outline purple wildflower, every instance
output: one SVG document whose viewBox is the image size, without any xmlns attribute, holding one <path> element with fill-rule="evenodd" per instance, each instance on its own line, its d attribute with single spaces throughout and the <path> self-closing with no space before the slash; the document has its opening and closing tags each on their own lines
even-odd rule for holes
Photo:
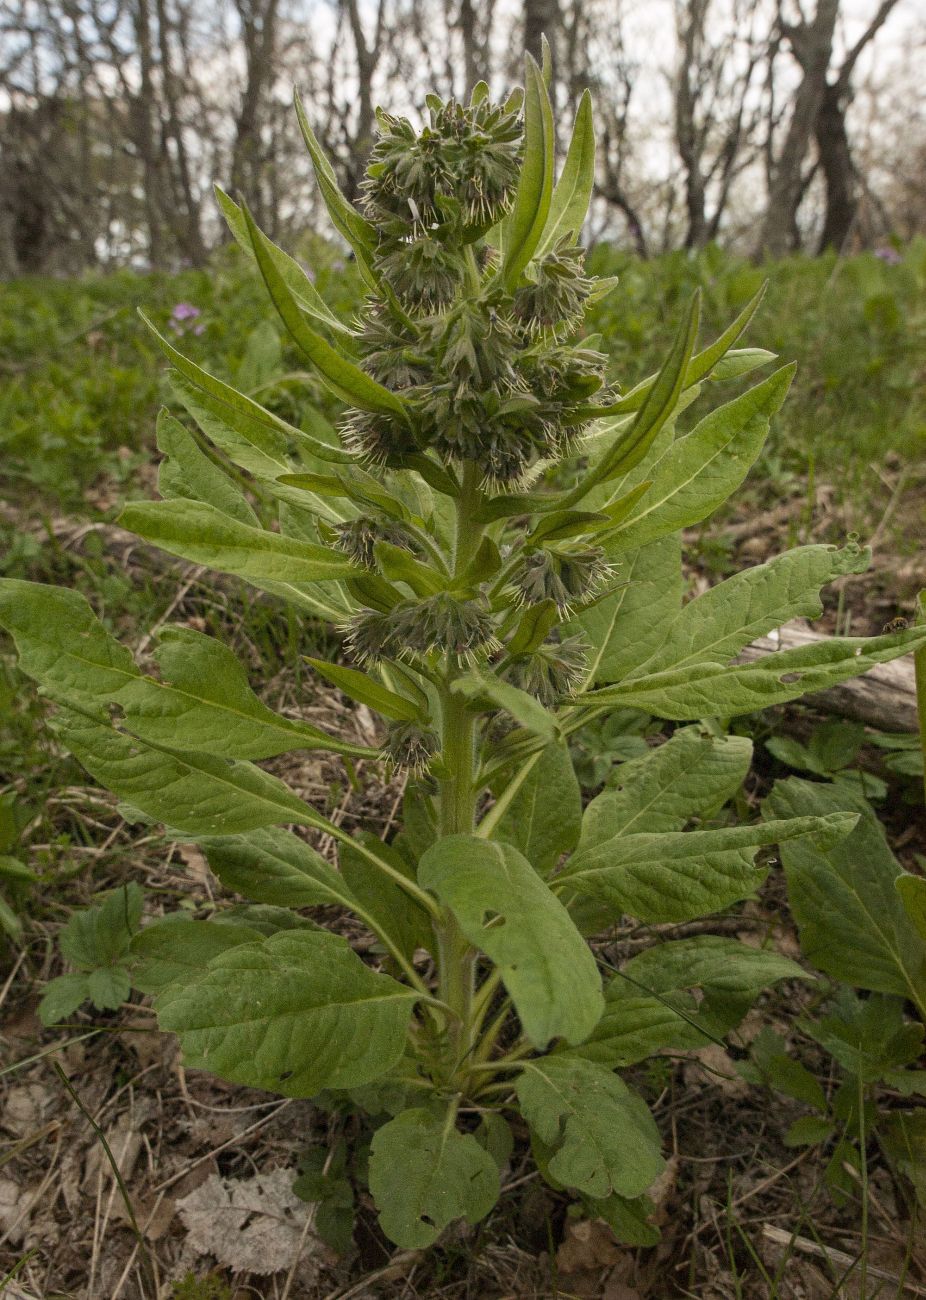
<svg viewBox="0 0 926 1300">
<path fill-rule="evenodd" d="M 888 245 L 877 248 L 874 255 L 887 264 L 892 266 L 901 264 L 902 258 L 900 253 L 892 246 Z"/>
<path fill-rule="evenodd" d="M 199 308 L 188 302 L 178 302 L 173 308 L 171 314 L 172 318 L 176 321 L 185 321 L 194 319 L 200 316 L 201 312 Z"/>
</svg>

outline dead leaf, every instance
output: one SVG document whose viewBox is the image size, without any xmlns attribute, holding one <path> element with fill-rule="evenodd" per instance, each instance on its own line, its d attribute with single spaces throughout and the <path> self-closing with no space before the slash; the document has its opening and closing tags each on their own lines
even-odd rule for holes
<svg viewBox="0 0 926 1300">
<path fill-rule="evenodd" d="M 612 1266 L 621 1258 L 622 1252 L 607 1224 L 602 1219 L 572 1221 L 567 1224 L 565 1237 L 557 1252 L 556 1260 L 558 1271 L 570 1274 L 586 1270 Z"/>
<path fill-rule="evenodd" d="M 268 1173 L 241 1180 L 226 1179 L 214 1174 L 196 1190 L 177 1202 L 176 1207 L 188 1232 L 188 1244 L 201 1254 L 213 1256 L 218 1263 L 236 1273 L 250 1272 L 262 1276 L 292 1268 L 302 1251 L 307 1256 L 319 1248 L 319 1240 L 311 1230 L 303 1243 L 303 1235 L 309 1207 L 292 1193 L 293 1171 L 276 1169 Z"/>
<path fill-rule="evenodd" d="M 707 1081 L 718 1087 L 723 1094 L 731 1098 L 740 1098 L 749 1094 L 749 1085 L 736 1071 L 735 1062 L 720 1044 L 711 1043 L 686 1053 L 688 1058 L 682 1071 L 687 1084 L 703 1084 Z"/>
<path fill-rule="evenodd" d="M 48 1089 L 37 1082 L 14 1087 L 9 1091 L 0 1121 L 0 1125 L 15 1137 L 25 1137 L 35 1132 L 40 1126 L 51 1095 Z"/>
<path fill-rule="evenodd" d="M 28 1200 L 28 1194 L 14 1180 L 0 1177 L 0 1235 L 7 1236 L 13 1245 L 18 1244 L 25 1234 L 29 1216 L 23 1213 L 24 1207 Z"/>
</svg>

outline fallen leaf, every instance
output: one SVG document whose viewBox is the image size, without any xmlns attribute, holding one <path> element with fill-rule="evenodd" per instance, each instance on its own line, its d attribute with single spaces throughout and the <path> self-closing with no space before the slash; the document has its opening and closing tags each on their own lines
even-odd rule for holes
<svg viewBox="0 0 926 1300">
<path fill-rule="evenodd" d="M 557 1252 L 556 1260 L 558 1271 L 570 1274 L 591 1269 L 598 1269 L 613 1265 L 621 1258 L 622 1252 L 607 1224 L 602 1219 L 573 1221 L 567 1224 L 565 1237 Z"/>
<path fill-rule="evenodd" d="M 26 1137 L 35 1132 L 40 1126 L 51 1095 L 48 1089 L 37 1082 L 13 1087 L 8 1093 L 0 1121 L 0 1125 L 15 1137 Z"/>
<path fill-rule="evenodd" d="M 293 1171 L 277 1169 L 241 1181 L 212 1175 L 197 1189 L 176 1203 L 176 1208 L 188 1232 L 188 1244 L 201 1254 L 213 1256 L 218 1264 L 237 1273 L 249 1272 L 262 1276 L 292 1268 L 303 1251 L 307 1257 L 320 1248 L 318 1239 L 312 1230 L 303 1240 L 306 1218 L 311 1209 L 292 1192 Z"/>
</svg>

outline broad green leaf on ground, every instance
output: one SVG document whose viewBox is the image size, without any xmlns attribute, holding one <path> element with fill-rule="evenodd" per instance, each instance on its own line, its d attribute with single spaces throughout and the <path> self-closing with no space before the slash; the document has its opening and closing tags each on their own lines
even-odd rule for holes
<svg viewBox="0 0 926 1300">
<path fill-rule="evenodd" d="M 283 782 L 249 763 L 229 761 L 200 753 L 173 751 L 150 744 L 89 717 L 62 707 L 53 725 L 68 749 L 101 784 L 151 818 L 181 832 L 195 836 L 233 834 L 275 824 L 303 824 L 329 831 L 332 824 L 293 794 Z"/>
<path fill-rule="evenodd" d="M 579 103 L 569 147 L 561 174 L 555 186 L 542 238 L 534 256 L 539 258 L 554 248 L 564 238 L 574 239 L 580 233 L 585 220 L 594 185 L 595 167 L 595 137 L 591 93 L 585 90 Z"/>
<path fill-rule="evenodd" d="M 620 681 L 662 642 L 665 627 L 676 617 L 681 606 L 683 588 L 680 536 L 670 536 L 620 556 L 614 577 L 621 585 L 614 593 L 576 616 L 569 629 L 583 634 L 590 646 L 586 679 L 587 685 Z"/>
<path fill-rule="evenodd" d="M 204 453 L 188 430 L 174 417 L 163 409 L 157 417 L 157 447 L 165 458 L 160 464 L 158 474 L 158 492 L 163 499 L 181 498 L 198 500 L 210 505 L 246 525 L 260 525 L 257 517 L 241 490 L 218 465 Z"/>
<path fill-rule="evenodd" d="M 499 275 L 508 288 L 513 290 L 528 263 L 535 254 L 542 238 L 550 210 L 553 190 L 555 135 L 552 108 L 540 71 L 532 57 L 528 54 L 525 69 L 525 145 L 519 180 L 511 211 L 502 226 L 504 251 Z"/>
<path fill-rule="evenodd" d="M 323 931 L 278 932 L 262 942 L 235 946 L 213 958 L 206 967 L 184 982 L 173 983 L 157 997 L 156 1007 L 161 1028 L 178 1034 L 186 1067 L 207 1069 L 230 1081 L 295 1097 L 310 1097 L 327 1088 L 350 1087 L 368 1083 L 390 1070 L 402 1056 L 415 992 L 365 966 L 344 939 Z"/>
<path fill-rule="evenodd" d="M 439 841 L 424 854 L 419 865 L 418 881 L 452 911 L 467 939 L 496 963 L 529 1040 L 539 1049 L 558 1036 L 572 1043 L 581 1042 L 592 1030 L 603 1009 L 600 977 L 591 952 L 564 908 L 538 876 L 528 861 L 513 847 L 472 836 L 454 835 Z"/>
<path fill-rule="evenodd" d="M 894 1112 L 883 1126 L 879 1127 L 879 1140 L 891 1164 L 913 1184 L 917 1200 L 920 1206 L 926 1210 L 926 1110 L 921 1109 L 910 1112 Z"/>
<path fill-rule="evenodd" d="M 620 766 L 617 785 L 606 789 L 588 804 L 583 815 L 579 854 L 619 835 L 681 831 L 691 817 L 712 815 L 737 791 L 749 770 L 753 748 L 748 738 L 736 736 L 713 736 L 695 726 L 678 729 L 666 743 Z"/>
<path fill-rule="evenodd" d="M 494 838 L 517 849 L 541 875 L 547 875 L 563 853 L 572 850 L 578 841 L 582 817 L 581 793 L 567 745 L 553 741 L 533 760 L 529 760 L 526 776 L 492 832 Z"/>
<path fill-rule="evenodd" d="M 707 415 L 690 433 L 676 440 L 646 473 L 653 483 L 631 512 L 610 545 L 632 549 L 703 520 L 722 504 L 743 480 L 766 440 L 771 418 L 785 399 L 795 368 L 786 366 L 746 393 Z"/>
<path fill-rule="evenodd" d="M 226 887 L 255 902 L 291 908 L 300 908 L 314 905 L 335 904 L 356 910 L 356 902 L 344 878 L 309 845 L 292 832 L 275 825 L 243 834 L 202 838 L 198 842 L 206 854 L 210 867 Z"/>
<path fill-rule="evenodd" d="M 887 662 L 926 645 L 926 628 L 915 627 L 898 633 L 868 638 L 833 638 L 787 650 L 770 653 L 749 664 L 722 666 L 712 662 L 674 669 L 584 693 L 577 698 L 586 704 L 634 707 L 668 719 L 681 720 L 708 717 L 729 717 L 766 708 L 828 687 L 863 674 L 876 664 Z"/>
<path fill-rule="evenodd" d="M 827 1014 L 820 1018 L 804 1018 L 799 1022 L 801 1030 L 821 1045 L 850 1075 L 866 1083 L 889 1078 L 892 1073 L 915 1063 L 922 1055 L 924 1026 L 907 1018 L 902 999 L 878 992 L 862 999 L 853 989 L 841 988 L 830 1004 Z"/>
<path fill-rule="evenodd" d="M 43 1026 L 49 1027 L 68 1019 L 90 996 L 88 974 L 83 972 L 63 975 L 52 979 L 46 987 L 36 1011 Z"/>
<path fill-rule="evenodd" d="M 783 979 L 812 979 L 794 962 L 772 950 L 757 949 L 728 938 L 706 935 L 658 944 L 629 960 L 605 987 L 605 1012 L 588 1041 L 569 1052 L 614 1068 L 631 1065 L 661 1051 L 697 1048 L 728 1033 L 740 1022 L 763 989 Z"/>
<path fill-rule="evenodd" d="M 346 556 L 336 551 L 238 522 L 204 503 L 180 499 L 158 502 L 129 502 L 117 519 L 119 524 L 170 553 L 204 566 L 257 581 L 308 583 L 348 577 L 355 568 Z"/>
<path fill-rule="evenodd" d="M 59 935 L 59 945 L 64 958 L 79 968 L 88 970 L 122 960 L 128 950 L 133 935 L 140 924 L 143 905 L 143 892 L 137 883 L 131 882 L 114 890 L 91 907 L 73 912 Z"/>
<path fill-rule="evenodd" d="M 423 1109 L 406 1110 L 377 1130 L 372 1141 L 369 1168 L 369 1187 L 379 1212 L 380 1225 L 388 1238 L 405 1249 L 419 1249 L 431 1245 L 449 1223 L 461 1217 L 473 1225 L 486 1216 L 499 1196 L 499 1171 L 491 1155 L 472 1134 L 461 1133 L 455 1126 L 455 1115 L 440 1116 Z"/>
<path fill-rule="evenodd" d="M 618 915 L 624 911 L 647 923 L 682 921 L 712 913 L 751 895 L 765 877 L 766 867 L 753 862 L 758 848 L 807 835 L 829 845 L 844 837 L 855 824 L 856 813 L 837 812 L 822 816 L 806 816 L 722 829 L 660 834 L 621 834 L 575 854 L 557 879 L 570 889 L 604 899 Z"/>
<path fill-rule="evenodd" d="M 204 921 L 166 919 L 147 927 L 133 938 L 131 948 L 133 986 L 143 993 L 158 993 L 172 983 L 185 981 L 201 972 L 213 958 L 230 948 L 246 943 L 261 942 L 263 937 L 259 931 L 245 925 Z"/>
<path fill-rule="evenodd" d="M 905 873 L 897 877 L 894 883 L 901 900 L 904 910 L 922 939 L 926 942 L 926 878 L 913 876 Z"/>
<path fill-rule="evenodd" d="M 864 572 L 871 554 L 851 542 L 843 549 L 822 545 L 811 545 L 792 550 L 725 580 L 685 605 L 664 631 L 664 642 L 656 652 L 631 672 L 633 677 L 710 662 L 723 665 L 756 639 L 796 617 L 816 618 L 823 612 L 818 589 L 844 574 Z"/>
<path fill-rule="evenodd" d="M 354 898 L 358 900 L 366 915 L 376 920 L 378 930 L 389 934 L 409 962 L 417 948 L 433 948 L 433 933 L 427 913 L 391 878 L 387 876 L 349 840 L 345 839 L 338 845 L 340 871 Z M 398 874 L 415 878 L 399 852 L 370 833 L 361 833 L 359 841 L 374 850 L 379 858 L 388 860 Z"/>
<path fill-rule="evenodd" d="M 632 1199 L 645 1191 L 661 1173 L 664 1163 L 660 1153 L 660 1137 L 654 1121 L 644 1102 L 610 1071 L 591 1061 L 565 1054 L 527 1061 L 514 1086 L 525 1119 L 547 1148 L 553 1151 L 548 1163 L 549 1171 L 559 1183 L 599 1200 L 616 1193 Z"/>
<path fill-rule="evenodd" d="M 926 1009 L 926 947 L 905 910 L 895 884 L 902 871 L 888 844 L 883 828 L 865 801 L 843 789 L 827 784 L 791 778 L 777 783 L 763 805 L 763 815 L 772 818 L 829 814 L 848 807 L 860 815 L 852 834 L 823 851 L 808 840 L 782 844 L 782 857 L 792 911 L 799 927 L 803 952 L 814 965 L 849 985 L 910 998 Z"/>
<path fill-rule="evenodd" d="M 299 307 L 334 332 L 348 337 L 352 336 L 353 331 L 341 321 L 330 309 L 300 265 L 288 254 L 263 235 L 268 253 Z M 231 232 L 238 245 L 250 259 L 255 260 L 246 220 L 241 207 L 216 184 L 215 189 L 216 198 Z"/>
</svg>

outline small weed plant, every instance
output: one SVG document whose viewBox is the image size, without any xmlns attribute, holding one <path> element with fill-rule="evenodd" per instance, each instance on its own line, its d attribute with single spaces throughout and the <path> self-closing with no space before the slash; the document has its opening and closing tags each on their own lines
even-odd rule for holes
<svg viewBox="0 0 926 1300">
<path fill-rule="evenodd" d="M 227 644 L 184 626 L 157 633 L 157 676 L 143 671 L 77 592 L 7 578 L 0 587 L 0 620 L 17 642 L 21 666 L 58 706 L 54 725 L 62 743 L 131 811 L 201 845 L 218 879 L 249 901 L 207 920 L 168 916 L 137 931 L 137 896 L 117 890 L 92 920 L 112 930 L 105 972 L 88 969 L 85 925 L 68 929 L 77 972 L 47 1011 L 66 1016 L 88 995 L 110 1006 L 131 982 L 154 999 L 161 1027 L 178 1035 L 187 1065 L 284 1096 L 346 1099 L 375 1118 L 367 1175 L 384 1234 L 404 1248 L 428 1247 L 452 1220 L 480 1221 L 496 1202 L 516 1123 L 544 1178 L 608 1220 L 627 1241 L 652 1241 L 646 1194 L 663 1167 L 658 1130 L 644 1101 L 616 1072 L 666 1047 L 690 1046 L 731 1029 L 765 985 L 804 973 L 782 956 L 709 935 L 656 944 L 605 980 L 588 939 L 627 913 L 644 923 L 689 922 L 753 894 L 766 872 L 758 850 L 793 841 L 833 847 L 854 828 L 857 813 L 788 806 L 756 824 L 708 824 L 749 770 L 751 744 L 716 722 L 829 686 L 926 643 L 926 627 L 867 639 L 834 639 L 738 665 L 743 647 L 792 617 L 819 615 L 821 586 L 867 563 L 858 544 L 801 546 L 682 604 L 681 532 L 713 512 L 747 475 L 792 379 L 788 365 L 684 428 L 686 410 L 701 394 L 773 361 L 769 352 L 736 347 L 759 303 L 756 297 L 717 340 L 698 351 L 698 296 L 692 300 L 659 373 L 622 393 L 598 338 L 582 334 L 584 311 L 612 287 L 586 273 L 579 244 L 596 161 L 590 96 L 583 96 L 562 170 L 554 177 L 554 123 L 544 73 L 528 58 L 523 89 L 497 104 L 481 83 L 467 103 L 429 98 L 423 127 L 382 112 L 359 206 L 349 204 L 297 103 L 318 183 L 336 230 L 351 245 L 368 294 L 354 322 L 338 319 L 297 264 L 257 229 L 247 209 L 219 191 L 219 203 L 296 345 L 347 409 L 337 432 L 315 416 L 295 426 L 186 358 L 175 340 L 161 339 L 177 396 L 199 431 L 161 413 L 159 501 L 128 504 L 120 523 L 176 556 L 246 580 L 296 611 L 306 627 L 320 620 L 344 632 L 348 664 L 310 660 L 319 675 L 381 715 L 389 728 L 382 750 L 362 747 L 265 707 Z M 346 832 L 258 763 L 299 748 L 388 763 L 409 773 L 404 825 L 391 842 Z M 583 809 L 568 742 L 582 727 L 631 710 L 685 724 L 656 749 L 638 739 L 620 779 Z M 377 940 L 368 960 L 303 913 L 325 903 L 349 910 Z M 340 847 L 337 869 L 308 844 L 301 829 L 327 834 Z"/>
</svg>

